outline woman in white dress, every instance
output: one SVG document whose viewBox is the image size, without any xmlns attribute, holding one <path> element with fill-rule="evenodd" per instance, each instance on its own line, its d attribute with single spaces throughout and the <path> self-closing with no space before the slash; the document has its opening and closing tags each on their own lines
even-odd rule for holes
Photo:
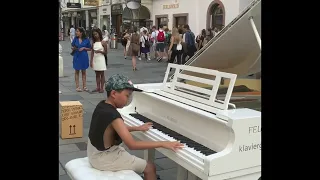
<svg viewBox="0 0 320 180">
<path fill-rule="evenodd" d="M 104 88 L 105 78 L 104 71 L 106 71 L 107 67 L 106 68 L 105 56 L 104 56 L 107 52 L 107 45 L 104 43 L 102 43 L 103 38 L 102 37 L 102 33 L 100 29 L 94 29 L 92 32 L 92 44 L 93 42 L 92 47 L 90 63 L 91 68 L 95 71 L 96 75 L 96 80 L 97 88 L 91 92 L 97 92 L 102 93 L 104 92 Z"/>
</svg>

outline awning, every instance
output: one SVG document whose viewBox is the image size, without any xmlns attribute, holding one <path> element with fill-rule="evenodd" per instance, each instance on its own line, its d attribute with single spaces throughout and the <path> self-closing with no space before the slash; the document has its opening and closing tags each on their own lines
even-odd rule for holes
<svg viewBox="0 0 320 180">
<path fill-rule="evenodd" d="M 150 13 L 148 8 L 142 5 L 139 9 L 134 9 L 132 10 L 126 7 L 123 12 L 122 17 L 124 19 L 131 19 L 129 20 L 136 19 L 150 19 Z"/>
<path fill-rule="evenodd" d="M 125 7 L 122 13 L 122 18 L 124 19 L 131 20 L 133 17 L 132 10 L 126 7 Z"/>
</svg>

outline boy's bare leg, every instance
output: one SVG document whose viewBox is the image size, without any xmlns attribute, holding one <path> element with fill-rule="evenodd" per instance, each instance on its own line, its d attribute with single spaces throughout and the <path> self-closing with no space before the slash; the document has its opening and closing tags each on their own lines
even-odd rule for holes
<svg viewBox="0 0 320 180">
<path fill-rule="evenodd" d="M 147 165 L 143 173 L 144 173 L 144 180 L 155 180 L 157 179 L 156 174 L 156 168 L 154 164 L 148 161 L 147 164 Z"/>
</svg>

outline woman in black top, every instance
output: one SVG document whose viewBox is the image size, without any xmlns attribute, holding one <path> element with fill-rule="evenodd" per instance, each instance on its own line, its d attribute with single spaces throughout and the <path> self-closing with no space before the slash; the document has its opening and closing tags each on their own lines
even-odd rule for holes
<svg viewBox="0 0 320 180">
<path fill-rule="evenodd" d="M 173 28 L 170 42 L 171 42 L 169 47 L 168 52 L 171 52 L 171 56 L 169 62 L 169 63 L 173 63 L 175 59 L 176 57 L 177 59 L 177 64 L 182 64 L 182 49 L 177 49 L 178 44 L 181 44 L 178 46 L 182 46 L 181 43 L 182 39 L 179 33 L 177 28 Z"/>
<path fill-rule="evenodd" d="M 204 28 L 201 32 L 201 34 L 197 36 L 196 40 L 197 44 L 197 49 L 199 50 L 205 45 L 204 41 L 205 41 L 206 34 L 206 30 Z"/>
</svg>

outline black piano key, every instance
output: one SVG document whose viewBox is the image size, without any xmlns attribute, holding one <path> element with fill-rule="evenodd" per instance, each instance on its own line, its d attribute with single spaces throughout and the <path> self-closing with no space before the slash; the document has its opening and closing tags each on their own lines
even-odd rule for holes
<svg viewBox="0 0 320 180">
<path fill-rule="evenodd" d="M 199 151 L 205 155 L 207 156 L 212 154 L 216 153 L 216 152 L 194 141 L 176 132 L 153 121 L 147 118 L 142 115 L 136 113 L 132 113 L 131 116 L 145 123 L 148 122 L 152 122 L 153 124 L 153 128 L 158 130 L 169 136 L 174 138 L 182 143 L 185 143 L 188 147 L 193 148 L 197 151 Z"/>
</svg>

